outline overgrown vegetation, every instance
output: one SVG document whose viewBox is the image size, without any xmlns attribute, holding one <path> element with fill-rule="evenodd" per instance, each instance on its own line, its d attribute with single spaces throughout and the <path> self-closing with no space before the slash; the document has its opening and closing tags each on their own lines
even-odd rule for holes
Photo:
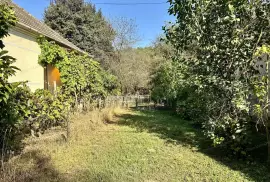
<svg viewBox="0 0 270 182">
<path fill-rule="evenodd" d="M 23 119 L 24 115 L 24 108 L 17 104 L 16 98 L 14 97 L 18 88 L 19 83 L 9 83 L 8 80 L 9 77 L 14 75 L 18 68 L 11 65 L 16 61 L 13 57 L 7 55 L 8 51 L 3 50 L 4 46 L 2 40 L 5 36 L 8 36 L 8 31 L 11 26 L 14 26 L 17 21 L 12 8 L 5 5 L 0 5 L 0 19 L 1 23 L 0 30 L 1 34 L 0 35 L 0 46 L 1 50 L 0 53 L 0 109 L 1 107 L 0 114 L 0 136 L 1 154 L 5 153 L 7 146 L 13 146 L 12 144 L 17 142 L 14 138 L 19 132 L 19 127 L 20 123 Z"/>
<path fill-rule="evenodd" d="M 2 50 L 4 44 L 0 39 L 0 140 L 2 168 L 6 154 L 11 154 L 22 149 L 22 141 L 27 135 L 40 136 L 51 128 L 72 125 L 71 130 L 68 126 L 69 142 L 63 145 L 62 141 L 67 141 L 67 136 L 63 134 L 51 143 L 47 141 L 43 143 L 34 137 L 27 140 L 35 140 L 36 143 L 27 143 L 35 149 L 26 149 L 26 159 L 23 155 L 10 161 L 11 168 L 14 163 L 34 158 L 30 166 L 18 166 L 22 174 L 30 171 L 30 177 L 23 175 L 10 180 L 50 181 L 54 178 L 58 180 L 115 181 L 176 180 L 209 180 L 218 181 L 226 179 L 234 181 L 251 180 L 267 181 L 270 177 L 264 165 L 260 166 L 250 158 L 251 152 L 268 145 L 268 159 L 270 163 L 270 130 L 269 105 L 270 39 L 270 5 L 269 1 L 217 0 L 210 1 L 200 0 L 169 0 L 170 6 L 169 13 L 177 18 L 175 22 L 164 28 L 165 36 L 151 47 L 141 48 L 133 48 L 138 39 L 135 22 L 121 17 L 111 25 L 104 19 L 101 11 L 97 11 L 93 5 L 82 0 L 54 0 L 45 12 L 45 22 L 50 26 L 87 53 L 71 52 L 41 36 L 38 40 L 41 50 L 38 63 L 44 67 L 55 66 L 60 72 L 62 86 L 55 94 L 41 89 L 32 93 L 25 83 L 9 83 L 8 79 L 20 70 L 12 65 L 16 60 L 8 55 L 7 51 Z M 105 99 L 108 95 L 118 95 L 121 89 L 121 94 L 150 94 L 155 103 L 163 103 L 177 113 L 180 117 L 161 111 L 145 111 L 138 112 L 118 110 L 108 108 L 101 111 L 101 99 Z M 9 28 L 15 25 L 16 21 L 12 8 L 0 4 L 0 38 L 7 36 Z M 82 107 L 86 112 L 95 99 L 99 99 L 98 109 L 73 119 L 74 123 L 67 122 L 71 111 Z M 51 165 L 37 172 L 35 168 L 42 161 L 45 154 L 52 158 Z M 233 154 L 242 160 L 234 163 L 228 158 L 224 159 L 224 152 Z M 264 134 L 265 140 L 254 140 L 253 130 Z M 117 114 L 120 118 L 118 127 L 114 119 Z M 122 106 L 129 104 L 123 97 Z M 214 155 L 207 153 L 213 149 Z M 114 100 L 113 105 L 120 103 Z M 71 170 L 72 174 L 64 175 Z"/>
<path fill-rule="evenodd" d="M 128 48 L 120 51 L 118 55 L 118 59 L 114 60 L 110 66 L 112 73 L 116 75 L 119 80 L 121 88 L 121 92 L 124 94 L 133 94 L 137 93 L 144 94 L 149 94 L 150 89 L 149 84 L 151 78 L 151 74 L 155 69 L 158 65 L 162 59 L 160 54 L 156 52 L 155 47 L 147 47 L 145 48 Z"/>
<path fill-rule="evenodd" d="M 106 21 L 101 11 L 96 9 L 93 3 L 82 0 L 54 0 L 45 11 L 44 22 L 54 30 L 60 33 L 65 38 L 89 54 L 93 56 L 93 58 L 101 64 L 102 68 L 117 76 L 120 84 L 122 93 L 127 94 L 139 92 L 144 93 L 149 93 L 149 88 L 150 74 L 157 63 L 159 59 L 158 53 L 154 49 L 149 47 L 147 48 L 136 49 L 134 47 L 140 38 L 135 20 L 122 17 L 118 17 L 110 18 L 110 21 Z M 46 54 L 51 55 L 51 52 L 46 50 Z M 58 54 L 62 54 L 60 50 Z"/>
<path fill-rule="evenodd" d="M 16 60 L 12 57 L 7 55 L 8 51 L 1 50 L 0 57 L 0 77 L 1 75 L 0 86 L 1 91 L 0 98 L 0 124 L 1 132 L 0 136 L 1 152 L 1 161 L 3 162 L 5 158 L 5 154 L 11 154 L 21 149 L 22 145 L 21 140 L 32 131 L 32 135 L 37 133 L 64 122 L 65 111 L 68 107 L 61 102 L 60 98 L 55 98 L 51 93 L 44 91 L 36 91 L 35 93 L 31 93 L 24 83 L 9 83 L 9 77 L 14 76 L 19 69 L 12 65 Z M 8 35 L 8 31 L 10 27 L 15 25 L 16 19 L 11 7 L 5 4 L 0 6 L 1 32 L 3 32 L 1 39 Z M 2 162 L 1 166 L 3 166 Z"/>
<path fill-rule="evenodd" d="M 178 1 L 170 0 L 171 8 L 170 6 L 169 13 L 176 16 L 176 22 L 165 28 L 166 39 L 175 49 L 175 55 L 172 59 L 171 63 L 167 63 L 157 71 L 153 80 L 153 96 L 157 98 L 162 98 L 171 101 L 171 106 L 181 114 L 200 123 L 204 129 L 205 134 L 212 140 L 214 146 L 221 145 L 229 149 L 235 154 L 242 156 L 247 156 L 246 150 L 249 145 L 249 125 L 255 125 L 250 121 L 254 120 L 251 115 L 253 108 L 250 96 L 254 95 L 253 93 L 256 89 L 257 95 L 265 101 L 266 89 L 258 85 L 254 87 L 254 79 L 257 78 L 259 73 L 255 66 L 257 61 L 255 54 L 259 47 L 270 44 L 269 33 L 269 28 L 270 6 L 269 2 L 259 1 L 194 1 L 190 0 L 184 1 Z M 266 75 L 264 79 L 267 83 L 268 79 Z M 265 119 L 269 120 L 267 115 L 264 114 Z"/>
<path fill-rule="evenodd" d="M 42 36 L 38 41 L 41 47 L 41 54 L 39 57 L 39 63 L 43 66 L 50 64 L 59 68 L 61 75 L 62 88 L 58 88 L 57 93 L 52 93 L 45 90 L 36 90 L 33 94 L 25 83 L 9 83 L 9 78 L 15 75 L 19 69 L 11 65 L 17 60 L 7 55 L 7 51 L 1 50 L 0 57 L 0 74 L 1 78 L 0 93 L 0 125 L 1 131 L 0 135 L 1 153 L 1 161 L 4 162 L 6 154 L 12 154 L 22 149 L 22 141 L 27 135 L 38 136 L 51 127 L 61 126 L 66 127 L 69 116 L 73 108 L 77 109 L 79 104 L 89 104 L 96 98 L 104 98 L 108 95 L 113 93 L 117 94 L 118 84 L 116 77 L 108 73 L 100 67 L 99 63 L 95 61 L 88 56 L 73 52 L 69 52 L 53 42 L 49 42 Z M 1 10 L 0 19 L 4 23 L 1 23 L 1 33 L 3 32 L 1 39 L 8 34 L 8 29 L 17 22 L 11 7 L 5 4 L 0 6 Z"/>
<path fill-rule="evenodd" d="M 38 41 L 40 45 L 41 49 L 41 54 L 39 57 L 39 63 L 44 66 L 50 64 L 57 67 L 60 72 L 61 81 L 63 85 L 63 88 L 70 96 L 75 98 L 75 104 L 79 104 L 84 100 L 90 101 L 91 100 L 99 97 L 103 98 L 110 94 L 114 93 L 117 94 L 118 90 L 118 82 L 116 77 L 110 74 L 101 68 L 99 63 L 91 58 L 87 55 L 83 55 L 75 52 L 69 52 L 63 48 L 53 42 L 48 42 L 45 38 L 41 37 Z"/>
</svg>

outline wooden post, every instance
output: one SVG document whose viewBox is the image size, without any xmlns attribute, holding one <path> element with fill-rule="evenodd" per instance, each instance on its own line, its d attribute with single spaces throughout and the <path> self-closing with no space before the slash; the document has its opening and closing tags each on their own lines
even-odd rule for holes
<svg viewBox="0 0 270 182">
<path fill-rule="evenodd" d="M 124 109 L 125 103 L 125 97 L 123 95 L 122 102 L 122 106 Z"/>
<path fill-rule="evenodd" d="M 103 108 L 102 107 L 101 104 L 102 106 L 102 101 L 100 97 L 98 100 L 98 108 L 99 110 Z"/>
<path fill-rule="evenodd" d="M 54 93 L 56 97 L 57 95 L 57 85 L 56 81 L 52 82 L 54 83 Z"/>
<path fill-rule="evenodd" d="M 126 101 L 126 107 L 129 108 L 129 100 L 127 96 Z"/>
</svg>

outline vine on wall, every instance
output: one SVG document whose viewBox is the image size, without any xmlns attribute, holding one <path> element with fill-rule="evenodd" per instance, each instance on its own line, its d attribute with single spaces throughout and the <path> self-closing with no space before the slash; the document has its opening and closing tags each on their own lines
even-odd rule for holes
<svg viewBox="0 0 270 182">
<path fill-rule="evenodd" d="M 75 52 L 76 51 L 69 52 L 65 49 L 61 47 L 54 42 L 50 42 L 43 37 L 41 37 L 37 40 L 41 48 L 41 54 L 39 57 L 39 63 L 43 66 L 50 64 L 54 66 L 59 69 L 61 82 L 63 83 L 63 88 L 68 92 L 75 98 L 75 103 L 79 103 L 85 99 L 91 99 L 99 97 L 105 97 L 109 94 L 116 93 L 118 92 L 118 85 L 117 78 L 113 75 L 110 74 L 101 68 L 99 63 L 88 56 Z"/>
</svg>

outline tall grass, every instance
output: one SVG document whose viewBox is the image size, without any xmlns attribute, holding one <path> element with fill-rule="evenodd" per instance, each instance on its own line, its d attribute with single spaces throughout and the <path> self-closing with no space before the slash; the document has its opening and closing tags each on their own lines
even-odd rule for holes
<svg viewBox="0 0 270 182">
<path fill-rule="evenodd" d="M 12 157 L 11 159 L 4 163 L 0 172 L 0 182 L 12 182 L 16 181 L 20 182 L 25 181 L 66 181 L 69 179 L 63 179 L 55 169 L 54 165 L 51 161 L 51 155 L 54 153 L 59 153 L 67 151 L 69 147 L 70 148 L 78 149 L 78 155 L 80 155 L 80 148 L 83 143 L 91 142 L 91 138 L 89 134 L 99 128 L 105 127 L 108 124 L 115 122 L 115 116 L 120 114 L 124 111 L 118 107 L 113 107 L 100 110 L 98 109 L 94 109 L 90 112 L 84 113 L 76 113 L 70 117 L 70 126 L 69 130 L 70 134 L 69 138 L 67 140 L 67 133 L 65 129 L 61 128 L 53 128 L 40 137 L 30 137 L 25 139 L 24 142 L 26 146 L 22 153 L 20 155 Z M 72 160 L 72 156 L 69 156 L 67 160 Z"/>
</svg>

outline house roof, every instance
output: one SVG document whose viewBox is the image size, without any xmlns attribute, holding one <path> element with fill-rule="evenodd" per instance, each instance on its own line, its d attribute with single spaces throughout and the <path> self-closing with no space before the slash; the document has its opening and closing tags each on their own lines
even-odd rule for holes
<svg viewBox="0 0 270 182">
<path fill-rule="evenodd" d="M 40 21 L 22 8 L 20 7 L 16 4 L 9 0 L 0 0 L 0 4 L 7 3 L 13 7 L 16 15 L 18 19 L 18 24 L 25 28 L 35 32 L 36 33 L 40 34 L 50 39 L 67 47 L 80 52 L 84 53 L 84 51 L 83 51 L 72 43 L 67 40 L 68 39 L 63 38 L 60 34 L 53 30 L 44 23 Z"/>
</svg>

